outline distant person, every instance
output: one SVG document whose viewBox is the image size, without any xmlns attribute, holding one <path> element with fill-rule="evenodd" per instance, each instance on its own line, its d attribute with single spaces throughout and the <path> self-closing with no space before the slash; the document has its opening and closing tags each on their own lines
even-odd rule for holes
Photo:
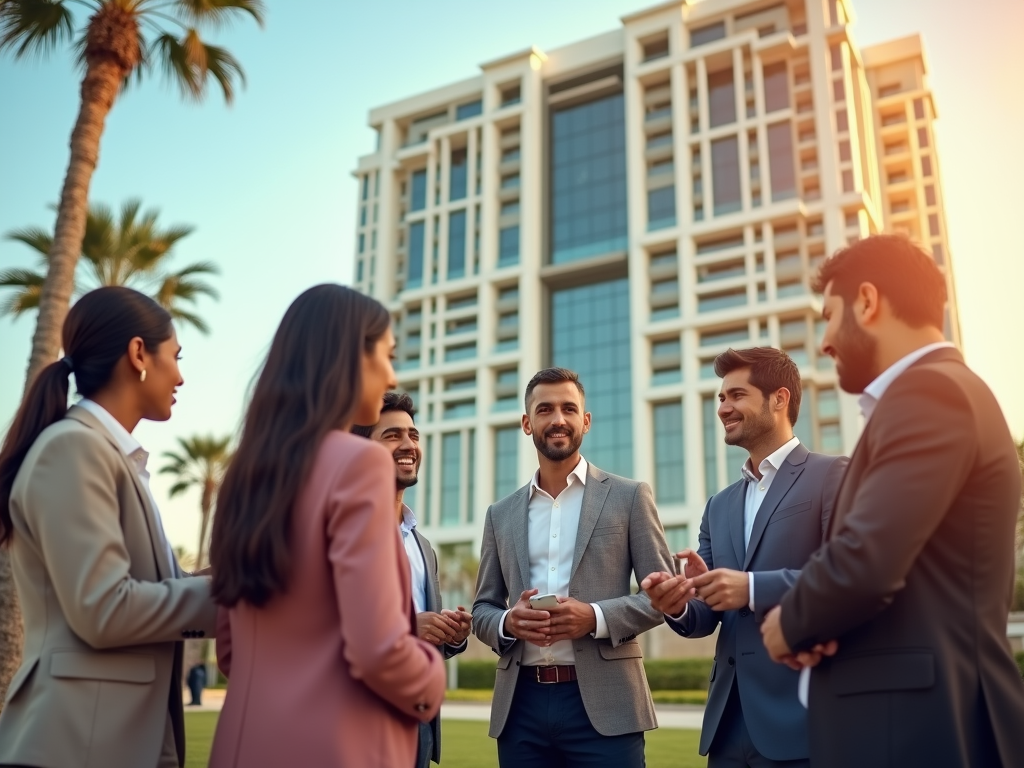
<svg viewBox="0 0 1024 768">
<path fill-rule="evenodd" d="M 13 576 L 23 613 L 25 643 L 22 665 L 11 682 L 0 720 L 0 764 L 63 768 L 88 764 L 109 768 L 172 767 L 184 765 L 185 741 L 181 684 L 183 639 L 213 634 L 217 618 L 207 577 L 185 578 L 170 548 L 149 486 L 148 455 L 132 434 L 140 420 L 168 421 L 177 389 L 184 383 L 178 368 L 179 346 L 169 314 L 149 297 L 125 287 L 104 287 L 83 295 L 68 312 L 61 336 L 66 357 L 43 368 L 22 402 L 0 450 L 0 542 L 9 547 Z M 81 401 L 68 409 L 69 377 L 73 372 Z"/>
<path fill-rule="evenodd" d="M 429 541 L 418 529 L 415 514 L 404 502 L 405 489 L 416 485 L 423 456 L 419 434 L 414 421 L 416 411 L 410 395 L 389 391 L 384 396 L 380 419 L 374 426 L 355 426 L 351 431 L 380 443 L 391 453 L 395 464 L 395 515 L 411 570 L 413 603 L 416 613 L 417 633 L 420 638 L 438 647 L 446 659 L 466 651 L 471 625 L 471 615 L 460 605 L 455 611 L 442 608 L 437 556 Z M 418 752 L 415 766 L 427 768 L 431 760 L 440 765 L 440 717 L 436 717 L 428 723 L 420 723 Z"/>
<path fill-rule="evenodd" d="M 810 675 L 809 712 L 812 765 L 835 767 L 910 768 L 1024 766 L 1024 688 L 1005 633 L 1014 579 L 1014 531 L 1021 498 L 1020 466 L 1006 423 L 993 394 L 944 337 L 946 278 L 930 256 L 901 236 L 872 236 L 839 251 L 821 266 L 814 289 L 824 294 L 822 351 L 835 359 L 841 388 L 859 396 L 866 423 L 837 498 L 825 545 L 810 559 L 793 587 L 763 624 L 764 642 L 773 658 L 794 666 L 818 664 Z"/>
<path fill-rule="evenodd" d="M 649 485 L 605 473 L 582 457 L 579 450 L 592 421 L 578 375 L 564 368 L 550 368 L 538 372 L 527 385 L 522 430 L 533 438 L 540 466 L 529 483 L 487 509 L 473 617 L 475 634 L 499 655 L 491 714 L 490 735 L 497 739 L 499 763 L 503 768 L 590 767 L 639 768 L 645 764 L 643 732 L 658 727 L 636 636 L 663 621 L 644 593 L 631 594 L 631 577 L 669 568 L 669 553 Z M 531 609 L 530 596 L 556 595 L 557 607 Z"/>
<path fill-rule="evenodd" d="M 202 693 L 206 686 L 207 682 L 207 675 L 205 663 L 195 663 L 189 670 L 187 678 L 187 683 L 191 697 L 190 706 L 202 706 Z"/>
<path fill-rule="evenodd" d="M 248 768 L 293 766 L 393 768 L 412 765 L 417 751 L 417 720 L 427 722 L 437 714 L 444 694 L 445 670 L 441 656 L 432 645 L 415 637 L 409 569 L 394 522 L 394 461 L 382 447 L 348 432 L 353 424 L 377 422 L 385 392 L 396 385 L 391 362 L 394 344 L 388 311 L 375 300 L 338 285 L 321 285 L 305 291 L 289 307 L 275 335 L 246 413 L 239 445 L 220 488 L 211 544 L 214 596 L 223 607 L 217 635 L 218 663 L 230 682 L 214 738 L 210 766 Z"/>
<path fill-rule="evenodd" d="M 685 574 L 654 573 L 641 582 L 654 607 L 667 615 L 667 625 L 682 637 L 709 637 L 721 624 L 699 749 L 711 768 L 800 768 L 808 766 L 807 714 L 797 699 L 798 672 L 773 663 L 764 650 L 758 627 L 767 611 L 778 604 L 811 554 L 820 546 L 848 459 L 809 452 L 793 434 L 803 396 L 798 366 L 785 352 L 768 347 L 726 351 L 715 359 L 715 373 L 722 379 L 718 415 L 725 428 L 725 443 L 745 449 L 749 454 L 738 481 L 710 498 L 701 521 L 698 552 L 686 549 L 677 554 L 686 565 Z"/>
</svg>

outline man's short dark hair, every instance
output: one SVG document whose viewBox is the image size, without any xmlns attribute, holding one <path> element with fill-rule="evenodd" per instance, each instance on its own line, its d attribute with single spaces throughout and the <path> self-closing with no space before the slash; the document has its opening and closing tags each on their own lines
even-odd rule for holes
<svg viewBox="0 0 1024 768">
<path fill-rule="evenodd" d="M 791 425 L 795 425 L 798 419 L 802 395 L 801 377 L 797 365 L 786 352 L 771 347 L 756 347 L 740 350 L 729 349 L 715 358 L 714 367 L 716 375 L 721 378 L 734 371 L 745 368 L 750 368 L 749 382 L 758 388 L 766 399 L 780 388 L 786 388 L 790 393 L 788 416 Z"/>
<path fill-rule="evenodd" d="M 543 384 L 554 384 L 564 382 L 572 382 L 577 388 L 583 401 L 585 398 L 585 393 L 583 385 L 579 380 L 578 374 L 571 370 L 557 367 L 542 369 L 534 375 L 527 385 L 524 400 L 526 410 L 529 414 L 531 394 L 537 386 Z"/>
<path fill-rule="evenodd" d="M 408 394 L 397 392 L 386 392 L 383 399 L 382 414 L 390 411 L 404 411 L 415 421 L 416 409 L 412 399 Z M 353 425 L 350 430 L 353 433 L 369 439 L 376 425 L 365 426 L 359 425 Z"/>
<path fill-rule="evenodd" d="M 906 237 L 901 235 L 873 235 L 836 252 L 820 266 L 812 288 L 820 294 L 832 282 L 832 293 L 839 295 L 848 307 L 853 301 L 861 284 L 870 283 L 876 287 L 880 295 L 888 300 L 895 316 L 915 328 L 929 325 L 942 330 L 944 326 L 944 312 L 947 295 L 946 278 L 932 257 Z"/>
</svg>

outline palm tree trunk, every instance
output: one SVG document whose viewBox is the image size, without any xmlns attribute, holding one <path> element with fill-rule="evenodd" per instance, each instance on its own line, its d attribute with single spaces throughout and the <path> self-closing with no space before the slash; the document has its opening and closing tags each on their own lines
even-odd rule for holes
<svg viewBox="0 0 1024 768">
<path fill-rule="evenodd" d="M 215 487 L 213 481 L 208 479 L 204 484 L 201 500 L 201 526 L 197 557 L 196 570 L 202 569 L 205 565 L 205 560 L 207 556 L 207 534 L 211 516 L 214 491 Z"/>
<path fill-rule="evenodd" d="M 74 275 L 84 236 L 87 218 L 89 186 L 98 161 L 100 141 L 107 116 L 112 107 L 122 83 L 124 71 L 120 65 L 109 59 L 100 59 L 89 64 L 81 86 L 81 106 L 70 140 L 71 155 L 61 195 L 49 259 L 49 268 L 41 290 L 37 323 L 33 337 L 25 387 L 26 392 L 40 370 L 55 359 L 61 347 L 61 332 L 74 288 Z"/>
<path fill-rule="evenodd" d="M 24 637 L 19 604 L 11 570 L 9 548 L 0 546 L 0 711 L 2 711 L 7 689 L 10 681 L 20 665 Z"/>
<path fill-rule="evenodd" d="M 99 145 L 107 116 L 122 84 L 124 69 L 109 58 L 89 62 L 81 87 L 81 106 L 71 137 L 71 155 L 61 195 L 49 260 L 49 268 L 41 290 L 37 323 L 33 338 L 25 385 L 26 392 L 40 370 L 55 359 L 61 347 L 61 334 L 74 286 L 74 274 L 84 237 L 87 215 L 89 186 L 98 161 Z M 3 550 L 0 554 L 0 701 L 21 661 L 23 645 L 22 619 L 9 564 L 9 553 Z"/>
</svg>

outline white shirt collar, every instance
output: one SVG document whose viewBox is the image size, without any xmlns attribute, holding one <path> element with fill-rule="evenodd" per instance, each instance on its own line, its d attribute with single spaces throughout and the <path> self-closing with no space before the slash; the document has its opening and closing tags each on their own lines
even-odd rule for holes
<svg viewBox="0 0 1024 768">
<path fill-rule="evenodd" d="M 130 457 L 142 448 L 141 444 L 105 409 L 97 403 L 87 398 L 82 398 L 77 405 L 92 414 L 112 436 L 120 449 L 126 456 Z"/>
<path fill-rule="evenodd" d="M 588 469 L 588 462 L 581 455 L 578 463 L 567 478 L 567 485 L 573 484 L 573 476 L 585 487 Z M 531 499 L 537 490 L 541 490 L 539 484 L 539 467 L 531 481 L 529 495 Z"/>
<path fill-rule="evenodd" d="M 956 348 L 951 342 L 943 341 L 926 345 L 906 355 L 888 368 L 869 384 L 865 388 L 858 400 L 861 412 L 865 420 L 869 420 L 878 402 L 892 383 L 910 367 L 922 358 L 934 351 L 945 348 Z"/>
<path fill-rule="evenodd" d="M 405 533 L 410 533 L 417 527 L 417 521 L 415 515 L 409 506 L 403 503 L 402 508 L 402 520 L 399 524 L 400 529 Z"/>
<path fill-rule="evenodd" d="M 794 436 L 762 461 L 759 468 L 763 476 L 767 469 L 777 472 L 791 453 L 800 443 L 799 439 Z M 754 474 L 751 459 L 748 457 L 741 470 L 742 477 L 749 482 L 757 482 L 759 478 Z"/>
</svg>

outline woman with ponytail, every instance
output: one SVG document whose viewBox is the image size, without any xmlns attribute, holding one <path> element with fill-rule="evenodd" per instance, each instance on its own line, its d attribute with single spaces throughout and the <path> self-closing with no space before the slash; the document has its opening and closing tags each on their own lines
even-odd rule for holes
<svg viewBox="0 0 1024 768">
<path fill-rule="evenodd" d="M 61 333 L 65 357 L 45 368 L 31 386 L 0 449 L 0 545 L 8 546 L 25 628 L 23 663 L 9 686 L 0 721 L 0 765 L 123 768 L 181 766 L 185 760 L 181 689 L 181 639 L 212 634 L 217 620 L 208 578 L 184 578 L 165 537 L 157 507 L 150 491 L 145 452 L 131 434 L 140 420 L 169 420 L 176 390 L 183 383 L 178 368 L 179 347 L 169 314 L 145 294 L 123 287 L 104 287 L 86 294 L 70 310 Z M 73 373 L 81 401 L 68 409 L 69 378 Z"/>
</svg>

